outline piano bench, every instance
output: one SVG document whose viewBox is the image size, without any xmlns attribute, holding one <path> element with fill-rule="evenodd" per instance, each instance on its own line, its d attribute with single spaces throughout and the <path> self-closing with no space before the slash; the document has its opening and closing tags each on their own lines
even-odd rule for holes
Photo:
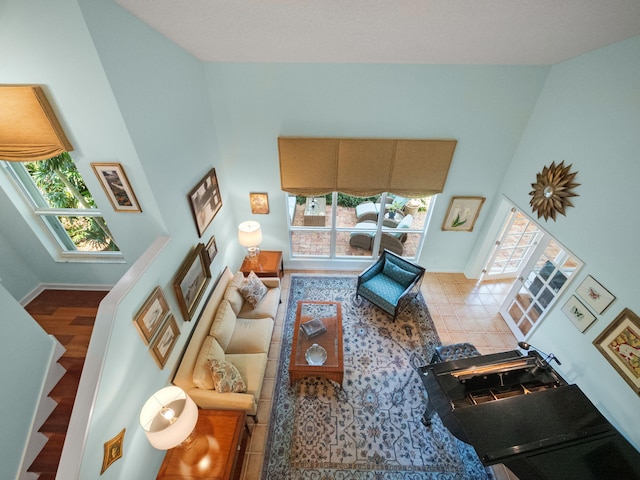
<svg viewBox="0 0 640 480">
<path fill-rule="evenodd" d="M 437 363 L 451 361 L 480 356 L 480 353 L 475 346 L 469 343 L 457 343 L 459 344 L 443 345 L 436 347 L 430 363 Z"/>
</svg>

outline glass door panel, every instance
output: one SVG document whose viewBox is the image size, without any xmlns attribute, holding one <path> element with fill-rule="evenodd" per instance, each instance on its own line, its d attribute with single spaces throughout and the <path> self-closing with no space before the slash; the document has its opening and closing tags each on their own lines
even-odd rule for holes
<svg viewBox="0 0 640 480">
<path fill-rule="evenodd" d="M 566 287 L 574 273 L 581 267 L 582 263 L 549 235 L 540 231 L 540 239 L 536 247 L 501 307 L 500 312 L 518 340 L 523 340 L 553 305 L 556 299 Z"/>
<path fill-rule="evenodd" d="M 483 273 L 483 280 L 492 280 L 510 278 L 517 278 L 539 241 L 541 234 L 539 227 L 531 220 L 513 207 L 506 221 L 501 234 L 488 261 Z"/>
</svg>

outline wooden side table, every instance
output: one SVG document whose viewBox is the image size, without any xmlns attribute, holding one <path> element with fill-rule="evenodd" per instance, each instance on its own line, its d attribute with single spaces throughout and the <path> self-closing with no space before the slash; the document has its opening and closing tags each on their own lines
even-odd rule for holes
<svg viewBox="0 0 640 480">
<path fill-rule="evenodd" d="M 199 409 L 199 417 L 196 426 L 193 439 L 188 445 L 176 447 L 167 451 L 156 480 L 187 480 L 191 479 L 210 480 L 229 480 L 239 478 L 248 436 L 244 411 L 224 410 L 209 410 Z"/>
<path fill-rule="evenodd" d="M 259 257 L 253 261 L 245 257 L 240 270 L 246 278 L 252 270 L 259 277 L 277 277 L 282 278 L 284 270 L 283 266 L 282 251 L 261 251 Z"/>
</svg>

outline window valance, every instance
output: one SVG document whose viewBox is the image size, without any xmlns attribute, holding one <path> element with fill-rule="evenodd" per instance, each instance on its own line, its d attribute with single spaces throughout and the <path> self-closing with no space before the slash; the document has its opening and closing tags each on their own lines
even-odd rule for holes
<svg viewBox="0 0 640 480">
<path fill-rule="evenodd" d="M 73 147 L 67 138 L 53 110 L 40 86 L 26 85 L 0 85 L 0 160 L 17 161 L 33 161 L 47 159 L 68 151 L 72 151 Z"/>
<path fill-rule="evenodd" d="M 311 196 L 337 191 L 355 196 L 369 196 L 379 194 L 386 191 L 407 197 L 423 197 L 439 193 L 443 190 L 457 141 L 453 140 L 319 138 L 291 137 L 280 137 L 278 141 L 282 190 L 293 194 Z"/>
</svg>

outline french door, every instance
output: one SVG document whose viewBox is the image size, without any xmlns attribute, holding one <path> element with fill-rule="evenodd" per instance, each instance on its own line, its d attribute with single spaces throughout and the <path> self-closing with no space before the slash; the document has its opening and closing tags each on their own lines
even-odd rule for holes
<svg viewBox="0 0 640 480">
<path fill-rule="evenodd" d="M 574 256 L 551 236 L 543 231 L 539 231 L 539 239 L 529 258 L 524 265 L 521 273 L 517 278 L 500 309 L 500 313 L 518 340 L 524 340 L 549 309 L 568 284 L 570 280 L 582 266 L 582 262 Z"/>
<path fill-rule="evenodd" d="M 500 235 L 496 242 L 491 255 L 483 272 L 482 280 L 493 280 L 517 278 L 527 262 L 531 257 L 543 234 L 538 225 L 515 208 L 511 208 Z"/>
</svg>

